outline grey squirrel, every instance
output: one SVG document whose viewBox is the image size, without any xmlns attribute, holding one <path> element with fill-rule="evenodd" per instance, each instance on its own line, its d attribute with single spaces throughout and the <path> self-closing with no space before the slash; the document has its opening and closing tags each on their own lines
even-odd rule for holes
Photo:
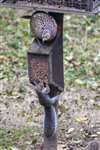
<svg viewBox="0 0 100 150">
<path fill-rule="evenodd" d="M 50 106 L 52 107 L 46 107 L 44 108 L 45 112 L 44 126 L 44 132 L 47 137 L 49 137 L 55 135 L 55 134 L 57 130 L 57 116 L 56 111 L 54 106 Z"/>
<path fill-rule="evenodd" d="M 55 105 L 59 98 L 59 96 L 50 97 L 49 94 L 50 90 L 49 87 L 45 87 L 41 90 L 37 88 L 36 91 L 39 98 L 39 100 L 40 104 L 44 106 L 45 107 L 52 107 L 50 106 Z"/>
<path fill-rule="evenodd" d="M 57 116 L 56 109 L 56 105 L 59 99 L 59 96 L 51 97 L 49 95 L 49 90 L 48 92 L 46 87 L 41 90 L 37 88 L 36 91 L 39 98 L 39 101 L 42 106 L 44 106 L 45 117 L 44 120 L 44 130 L 45 136 L 49 137 L 54 135 L 56 133 L 57 129 Z"/>
</svg>

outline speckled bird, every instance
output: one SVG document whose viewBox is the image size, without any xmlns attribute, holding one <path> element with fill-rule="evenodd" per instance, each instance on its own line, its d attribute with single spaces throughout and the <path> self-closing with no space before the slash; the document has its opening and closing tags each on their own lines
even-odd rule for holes
<svg viewBox="0 0 100 150">
<path fill-rule="evenodd" d="M 31 21 L 30 25 L 31 23 L 31 28 L 32 32 L 35 37 L 35 38 L 40 39 L 44 42 L 48 42 L 52 40 L 56 37 L 57 31 L 57 24 L 54 18 L 48 14 L 44 12 L 36 12 L 38 13 L 34 13 L 32 16 Z"/>
</svg>

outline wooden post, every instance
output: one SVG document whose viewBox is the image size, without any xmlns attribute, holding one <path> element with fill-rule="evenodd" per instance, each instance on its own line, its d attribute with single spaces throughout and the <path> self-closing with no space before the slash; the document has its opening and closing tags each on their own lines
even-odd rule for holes
<svg viewBox="0 0 100 150">
<path fill-rule="evenodd" d="M 60 54 L 63 54 L 63 18 L 63 14 L 55 13 L 57 14 L 53 13 L 50 13 L 50 15 L 52 15 L 55 19 L 58 25 L 58 38 L 56 38 L 56 43 L 53 48 L 55 52 L 56 54 L 56 52 Z M 44 143 L 43 150 L 58 150 L 57 145 L 57 138 L 58 134 L 57 131 L 58 131 L 57 129 L 54 135 L 50 137 L 46 137 L 44 133 Z M 53 96 L 57 95 L 57 91 L 55 87 L 52 88 L 51 86 L 51 91 L 50 95 Z M 54 107 L 56 107 L 56 114 L 58 110 L 57 107 L 58 109 L 58 104 Z M 55 72 L 57 76 L 59 73 L 59 72 Z M 63 67 L 62 69 L 62 76 L 63 74 Z M 62 62 L 63 60 L 63 55 L 62 56 Z M 55 58 L 58 59 L 60 58 Z M 63 62 L 62 63 L 63 65 Z M 63 83 L 64 85 L 64 82 Z"/>
<path fill-rule="evenodd" d="M 44 143 L 43 150 L 57 150 L 57 132 L 55 135 L 47 138 L 48 137 L 44 136 Z"/>
</svg>

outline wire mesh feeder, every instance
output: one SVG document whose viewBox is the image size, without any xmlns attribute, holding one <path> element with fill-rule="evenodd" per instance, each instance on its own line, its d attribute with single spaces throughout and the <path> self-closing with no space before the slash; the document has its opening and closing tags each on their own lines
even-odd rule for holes
<svg viewBox="0 0 100 150">
<path fill-rule="evenodd" d="M 94 13 L 95 14 L 100 12 L 100 0 L 0 0 L 0 6 L 12 7 L 17 8 L 15 7 L 23 9 L 22 8 L 25 10 L 26 9 L 33 9 L 34 7 L 34 10 L 40 10 L 54 12 L 65 13 L 70 12 L 75 13 L 92 14 Z"/>
<path fill-rule="evenodd" d="M 90 11 L 92 11 L 94 7 L 95 9 L 96 5 L 97 7 L 99 3 L 100 5 L 100 0 L 48 0 L 48 3 L 53 4 L 61 5 L 73 8 L 80 9 L 84 9 Z"/>
<path fill-rule="evenodd" d="M 91 11 L 93 6 L 93 0 L 92 1 L 90 0 L 65 0 L 65 4 L 66 6 L 78 9 L 83 9 Z"/>
</svg>

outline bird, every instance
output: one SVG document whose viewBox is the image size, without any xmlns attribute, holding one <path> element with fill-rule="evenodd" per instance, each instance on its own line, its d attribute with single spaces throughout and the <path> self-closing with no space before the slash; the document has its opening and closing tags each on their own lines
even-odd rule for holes
<svg viewBox="0 0 100 150">
<path fill-rule="evenodd" d="M 89 142 L 87 146 L 84 150 L 100 150 L 100 141 L 98 140 L 94 140 L 90 142 Z"/>
<path fill-rule="evenodd" d="M 31 18 L 30 24 L 32 33 L 35 38 L 38 39 L 42 40 L 42 42 L 49 42 L 55 39 L 57 32 L 57 24 L 54 18 L 47 13 L 45 12 L 36 12 L 35 14 L 34 12 Z"/>
</svg>

